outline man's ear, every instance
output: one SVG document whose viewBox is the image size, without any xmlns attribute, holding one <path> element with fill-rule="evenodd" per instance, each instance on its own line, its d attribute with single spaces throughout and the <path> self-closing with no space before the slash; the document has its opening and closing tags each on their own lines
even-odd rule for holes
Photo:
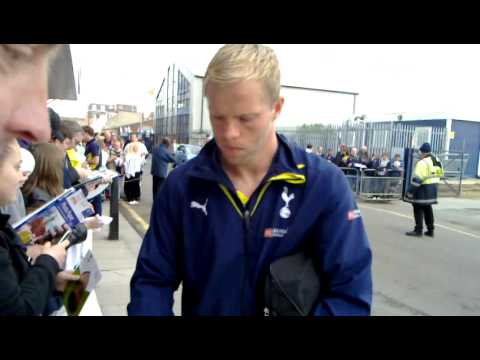
<svg viewBox="0 0 480 360">
<path fill-rule="evenodd" d="M 277 101 L 275 103 L 273 108 L 274 112 L 274 119 L 275 121 L 280 114 L 283 108 L 284 103 L 284 99 L 283 97 L 279 97 Z"/>
</svg>

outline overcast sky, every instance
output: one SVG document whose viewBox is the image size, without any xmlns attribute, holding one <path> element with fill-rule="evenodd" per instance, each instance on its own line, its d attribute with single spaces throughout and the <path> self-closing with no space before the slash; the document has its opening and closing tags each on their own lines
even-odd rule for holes
<svg viewBox="0 0 480 360">
<path fill-rule="evenodd" d="M 480 119 L 479 101 L 480 67 L 480 45 L 333 45 L 283 44 L 270 46 L 276 51 L 280 64 L 283 84 L 356 92 L 361 93 L 357 99 L 357 113 L 373 118 L 378 114 L 405 113 L 410 114 L 421 114 L 434 113 L 457 118 Z M 51 105 L 62 115 L 84 117 L 89 103 L 126 104 L 138 105 L 140 111 L 149 112 L 154 111 L 154 97 L 148 93 L 156 94 L 169 64 L 174 62 L 184 65 L 194 73 L 203 75 L 210 59 L 221 46 L 217 44 L 145 45 L 83 45 L 73 44 L 71 48 L 74 66 L 81 69 L 81 92 L 77 102 L 55 102 Z"/>
</svg>

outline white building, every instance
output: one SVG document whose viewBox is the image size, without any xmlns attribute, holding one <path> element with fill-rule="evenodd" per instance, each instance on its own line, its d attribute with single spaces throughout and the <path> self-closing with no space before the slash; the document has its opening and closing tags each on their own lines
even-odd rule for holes
<svg viewBox="0 0 480 360">
<path fill-rule="evenodd" d="M 183 66 L 176 64 L 172 64 L 168 68 L 157 95 L 155 111 L 155 122 L 154 126 L 157 144 L 162 136 L 168 136 L 176 139 L 176 143 L 189 143 L 203 145 L 212 133 L 209 118 L 208 104 L 204 93 L 203 76 L 193 74 Z M 292 128 L 305 124 L 341 122 L 352 117 L 355 113 L 356 98 L 359 93 L 321 89 L 287 85 L 281 85 L 281 94 L 285 99 L 285 104 L 282 113 L 277 121 L 277 129 Z"/>
</svg>

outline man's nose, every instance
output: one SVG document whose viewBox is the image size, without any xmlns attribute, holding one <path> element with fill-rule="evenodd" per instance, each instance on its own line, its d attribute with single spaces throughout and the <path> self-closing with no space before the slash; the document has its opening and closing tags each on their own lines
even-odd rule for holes
<svg viewBox="0 0 480 360">
<path fill-rule="evenodd" d="M 225 125 L 224 136 L 224 138 L 228 140 L 238 138 L 240 135 L 240 131 L 239 127 L 236 123 L 235 121 L 230 121 Z"/>
<path fill-rule="evenodd" d="M 48 111 L 46 103 L 48 95 L 47 74 L 46 64 L 35 64 L 30 70 L 20 76 L 17 83 L 13 88 L 12 99 L 13 104 L 11 111 L 7 120 L 5 130 L 12 136 L 34 142 L 49 141 L 51 134 Z"/>
<path fill-rule="evenodd" d="M 41 104 L 35 105 L 25 105 L 14 111 L 8 120 L 8 124 L 5 131 L 9 132 L 13 137 L 24 139 L 31 142 L 45 142 L 49 140 L 51 135 L 51 131 L 49 122 L 48 113 L 45 103 Z"/>
</svg>

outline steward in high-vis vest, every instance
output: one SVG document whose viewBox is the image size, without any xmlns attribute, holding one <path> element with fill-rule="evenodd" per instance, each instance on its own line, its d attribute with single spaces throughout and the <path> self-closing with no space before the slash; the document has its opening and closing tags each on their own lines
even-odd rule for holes
<svg viewBox="0 0 480 360">
<path fill-rule="evenodd" d="M 440 179 L 444 174 L 441 162 L 435 156 L 431 154 L 431 147 L 429 143 L 425 143 L 420 147 L 421 159 L 416 163 L 411 184 L 411 189 L 407 196 L 406 200 L 412 203 L 414 211 L 415 223 L 415 229 L 405 234 L 409 236 L 422 236 L 423 230 L 423 220 L 425 217 L 425 223 L 427 227 L 426 236 L 434 237 L 434 219 L 432 205 L 437 203 L 437 190 Z"/>
</svg>

